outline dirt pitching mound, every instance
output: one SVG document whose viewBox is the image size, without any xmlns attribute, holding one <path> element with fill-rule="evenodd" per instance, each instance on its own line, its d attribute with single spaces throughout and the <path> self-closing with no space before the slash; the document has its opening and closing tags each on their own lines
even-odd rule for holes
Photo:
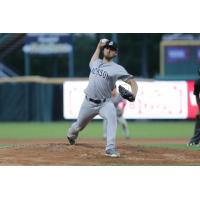
<svg viewBox="0 0 200 200">
<path fill-rule="evenodd" d="M 0 148 L 0 165 L 12 166 L 19 165 L 27 166 L 31 165 L 33 166 L 37 165 L 44 166 L 50 165 L 53 166 L 65 166 L 70 165 L 77 166 L 102 166 L 107 165 L 111 166 L 120 165 L 124 166 L 125 165 L 200 165 L 200 160 L 199 151 L 195 151 L 188 148 L 183 150 L 170 148 L 150 147 L 138 145 L 144 143 L 157 143 L 161 144 L 165 142 L 166 144 L 166 139 L 147 139 L 143 140 L 137 139 L 131 139 L 127 140 L 121 139 L 117 141 L 117 145 L 118 149 L 121 154 L 121 158 L 112 158 L 104 156 L 105 141 L 98 139 L 79 139 L 76 145 L 70 146 L 66 141 L 60 140 L 55 140 L 15 141 L 8 140 L 6 141 L 1 141 L 1 144 L 5 144 L 7 145 Z M 185 139 L 168 139 L 167 143 L 185 143 Z"/>
</svg>

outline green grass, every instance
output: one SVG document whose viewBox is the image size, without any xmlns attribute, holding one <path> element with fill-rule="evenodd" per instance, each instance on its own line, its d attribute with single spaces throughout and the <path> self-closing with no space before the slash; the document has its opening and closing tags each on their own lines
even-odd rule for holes
<svg viewBox="0 0 200 200">
<path fill-rule="evenodd" d="M 138 138 L 172 138 L 189 137 L 193 134 L 194 124 L 194 122 L 190 121 L 185 121 L 169 122 L 165 122 L 152 121 L 148 122 L 130 122 L 129 125 L 130 133 L 131 133 L 133 137 Z M 122 132 L 120 131 L 119 130 L 120 126 L 118 129 L 118 133 Z"/>
<path fill-rule="evenodd" d="M 73 122 L 53 122 L 51 123 L 0 123 L 0 139 L 30 139 L 61 138 L 65 138 L 66 132 L 72 123 Z M 190 121 L 189 122 L 185 121 L 167 122 L 149 121 L 129 121 L 128 124 L 129 126 L 130 136 L 136 138 L 188 138 L 192 136 L 194 127 L 194 122 Z M 80 132 L 80 137 L 91 137 L 102 138 L 103 132 L 102 121 L 91 121 L 85 129 Z M 117 132 L 117 137 L 122 137 L 122 131 L 121 127 L 118 127 Z"/>
<path fill-rule="evenodd" d="M 2 148 L 14 146 L 10 144 L 0 144 L 0 150 Z"/>
<path fill-rule="evenodd" d="M 69 123 L 62 123 L 58 122 L 60 123 L 0 123 L 0 139 L 32 139 L 51 138 L 61 138 L 65 137 L 65 133 L 68 127 L 69 127 Z"/>
</svg>

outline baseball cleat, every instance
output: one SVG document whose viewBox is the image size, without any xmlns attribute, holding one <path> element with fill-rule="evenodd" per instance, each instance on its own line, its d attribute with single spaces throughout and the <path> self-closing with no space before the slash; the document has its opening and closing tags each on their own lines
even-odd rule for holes
<svg viewBox="0 0 200 200">
<path fill-rule="evenodd" d="M 199 143 L 195 142 L 190 142 L 186 145 L 189 146 L 199 146 Z"/>
<path fill-rule="evenodd" d="M 75 143 L 75 139 L 71 138 L 67 136 L 68 142 L 69 140 L 70 145 L 74 145 Z"/>
<path fill-rule="evenodd" d="M 120 157 L 120 153 L 117 152 L 116 149 L 110 149 L 106 150 L 106 151 L 105 155 L 109 157 Z"/>
</svg>

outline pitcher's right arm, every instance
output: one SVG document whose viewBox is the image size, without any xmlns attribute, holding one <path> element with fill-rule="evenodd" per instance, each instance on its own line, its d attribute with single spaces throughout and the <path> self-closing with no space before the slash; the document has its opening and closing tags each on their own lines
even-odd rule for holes
<svg viewBox="0 0 200 200">
<path fill-rule="evenodd" d="M 105 41 L 105 39 L 101 39 L 99 42 L 93 55 L 91 58 L 89 65 L 92 66 L 94 62 L 98 59 L 99 59 L 100 54 L 101 50 L 106 44 L 107 43 L 103 41 Z"/>
</svg>

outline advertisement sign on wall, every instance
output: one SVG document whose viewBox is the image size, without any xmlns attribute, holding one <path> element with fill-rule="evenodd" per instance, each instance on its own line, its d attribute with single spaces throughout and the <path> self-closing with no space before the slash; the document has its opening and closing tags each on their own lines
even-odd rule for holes
<svg viewBox="0 0 200 200">
<path fill-rule="evenodd" d="M 135 102 L 127 102 L 126 109 L 125 107 L 124 117 L 128 119 L 181 119 L 194 118 L 197 110 L 197 106 L 196 104 L 195 97 L 193 94 L 193 86 L 194 82 L 178 81 L 137 81 L 139 89 L 138 92 L 137 97 Z M 82 102 L 85 97 L 84 90 L 87 86 L 88 82 L 87 80 L 81 80 L 77 81 L 66 81 L 64 84 L 64 119 L 76 119 Z M 118 86 L 120 84 L 124 86 L 128 89 L 131 87 L 124 82 L 118 81 L 116 85 Z M 100 119 L 100 116 L 95 117 Z"/>
<path fill-rule="evenodd" d="M 127 108 L 124 113 L 126 118 L 133 119 L 182 119 L 187 118 L 187 86 L 186 82 L 180 81 L 179 82 L 173 81 L 167 82 L 169 81 L 162 81 L 142 82 L 138 81 L 138 86 L 139 88 L 137 97 L 134 103 L 127 102 Z"/>
</svg>

